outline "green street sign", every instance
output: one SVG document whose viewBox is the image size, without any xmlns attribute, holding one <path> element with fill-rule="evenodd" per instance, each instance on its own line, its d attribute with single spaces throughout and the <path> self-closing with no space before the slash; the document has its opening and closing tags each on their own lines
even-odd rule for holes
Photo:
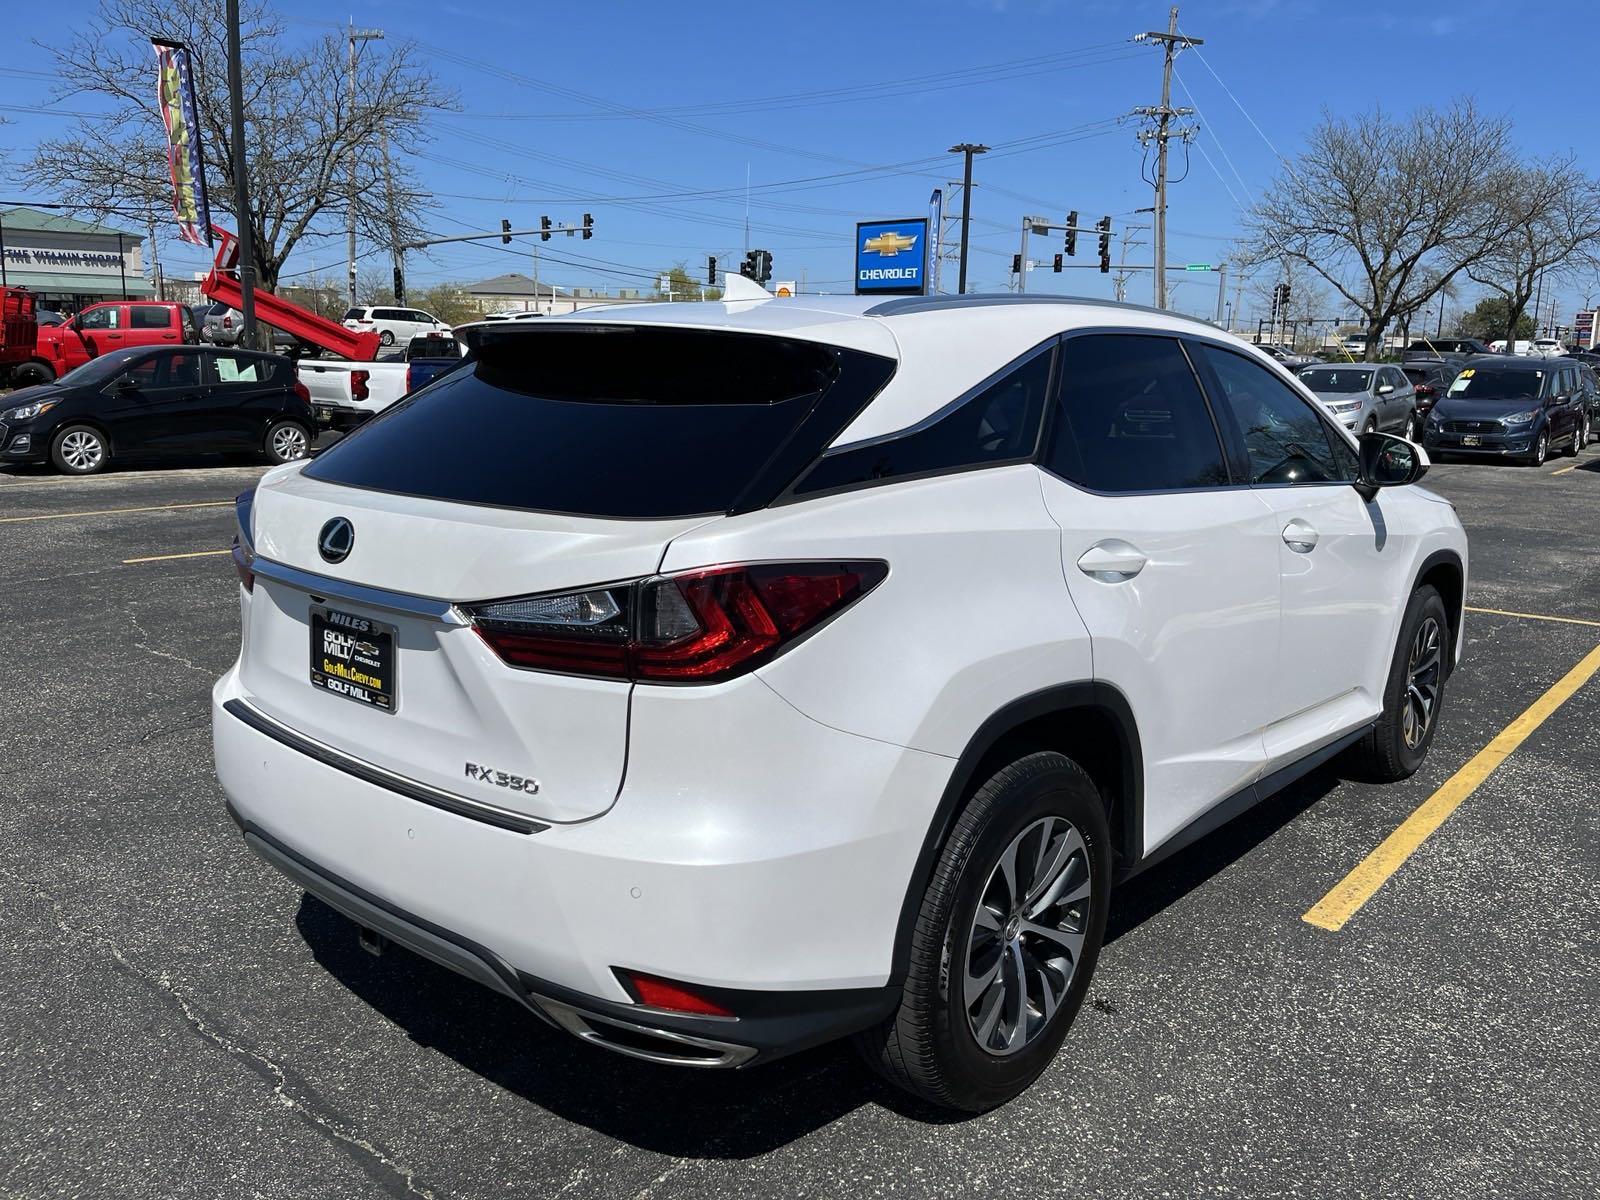
<svg viewBox="0 0 1600 1200">
<path fill-rule="evenodd" d="M 1204 263 L 1192 263 L 1185 266 L 1185 271 L 1209 271 L 1212 269 L 1210 264 Z"/>
</svg>

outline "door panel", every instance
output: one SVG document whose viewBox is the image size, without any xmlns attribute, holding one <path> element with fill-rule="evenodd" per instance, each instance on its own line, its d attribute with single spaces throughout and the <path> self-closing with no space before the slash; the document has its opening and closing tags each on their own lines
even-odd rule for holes
<svg viewBox="0 0 1600 1200">
<path fill-rule="evenodd" d="M 1098 334 L 1064 339 L 1055 420 L 1041 478 L 1047 509 L 1062 531 L 1062 567 L 1070 598 L 1090 632 L 1095 677 L 1121 690 L 1138 717 L 1144 763 L 1144 851 L 1152 850 L 1219 801 L 1253 782 L 1265 760 L 1261 731 L 1276 715 L 1272 683 L 1278 649 L 1278 570 L 1271 510 L 1247 487 L 1235 486 L 1188 358 L 1175 339 L 1129 334 Z"/>
</svg>

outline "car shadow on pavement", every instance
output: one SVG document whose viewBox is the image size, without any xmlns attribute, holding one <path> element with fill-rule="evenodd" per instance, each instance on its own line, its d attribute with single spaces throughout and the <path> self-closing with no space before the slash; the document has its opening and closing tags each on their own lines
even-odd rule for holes
<svg viewBox="0 0 1600 1200">
<path fill-rule="evenodd" d="M 1205 837 L 1122 884 L 1112 895 L 1105 939 L 1106 944 L 1138 927 L 1248 853 L 1340 785 L 1343 777 L 1330 766 L 1324 766 L 1262 801 Z"/>
<path fill-rule="evenodd" d="M 971 1116 L 923 1104 L 873 1076 L 846 1042 L 815 1048 L 748 1071 L 704 1071 L 654 1065 L 591 1047 L 548 1027 L 512 1001 L 394 945 L 377 958 L 360 948 L 354 924 L 307 893 L 297 914 L 297 927 L 319 964 L 377 1012 L 403 1029 L 416 1044 L 441 1052 L 469 1070 L 554 1115 L 639 1148 L 676 1157 L 738 1160 L 771 1152 L 869 1103 L 925 1124 L 958 1124 Z M 1262 803 L 1243 816 L 1123 885 L 1113 896 L 1106 937 L 1108 942 L 1134 929 L 1256 847 L 1338 785 L 1339 777 L 1325 767 Z"/>
<path fill-rule="evenodd" d="M 927 1121 L 949 1120 L 954 1114 L 908 1107 L 860 1063 L 847 1043 L 815 1048 L 748 1071 L 710 1071 L 654 1065 L 595 1048 L 548 1027 L 514 1002 L 392 944 L 379 958 L 360 949 L 355 925 L 308 893 L 302 899 L 296 924 L 317 961 L 353 993 L 406 1032 L 413 1042 L 434 1050 L 557 1117 L 651 1152 L 685 1158 L 742 1159 L 768 1153 L 823 1127 L 860 1106 L 878 1101 Z"/>
</svg>

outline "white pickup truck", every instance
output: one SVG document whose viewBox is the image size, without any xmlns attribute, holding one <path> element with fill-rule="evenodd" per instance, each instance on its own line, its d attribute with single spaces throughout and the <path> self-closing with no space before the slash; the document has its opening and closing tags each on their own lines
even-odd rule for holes
<svg viewBox="0 0 1600 1200">
<path fill-rule="evenodd" d="M 301 358 L 296 369 L 299 381 L 305 386 L 320 422 L 342 432 L 354 428 L 441 373 L 450 359 L 465 355 L 466 348 L 447 336 L 414 338 L 401 355 L 379 361 L 356 361 L 332 358 Z"/>
</svg>

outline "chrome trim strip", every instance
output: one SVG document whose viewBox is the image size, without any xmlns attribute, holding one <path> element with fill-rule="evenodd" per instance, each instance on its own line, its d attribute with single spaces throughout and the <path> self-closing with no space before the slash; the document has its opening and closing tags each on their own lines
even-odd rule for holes
<svg viewBox="0 0 1600 1200">
<path fill-rule="evenodd" d="M 290 748 L 368 783 L 454 814 L 521 834 L 531 834 L 545 831 L 550 826 L 524 814 L 417 782 L 328 746 L 287 727 L 237 697 L 224 702 L 223 709 L 244 724 Z"/>
<path fill-rule="evenodd" d="M 470 623 L 450 602 L 391 591 L 308 572 L 258 555 L 253 566 L 255 575 L 323 599 L 335 598 L 363 606 L 434 621 L 446 625 L 465 626 Z"/>
<path fill-rule="evenodd" d="M 529 997 L 548 1019 L 576 1037 L 616 1053 L 645 1061 L 669 1065 L 708 1068 L 734 1068 L 747 1061 L 757 1053 L 755 1048 L 672 1031 L 580 1010 L 532 991 Z M 604 1028 L 607 1024 L 669 1044 L 683 1045 L 686 1051 L 696 1050 L 709 1051 L 715 1058 L 689 1053 L 677 1055 L 665 1048 L 658 1052 L 613 1041 L 607 1037 Z"/>
</svg>

